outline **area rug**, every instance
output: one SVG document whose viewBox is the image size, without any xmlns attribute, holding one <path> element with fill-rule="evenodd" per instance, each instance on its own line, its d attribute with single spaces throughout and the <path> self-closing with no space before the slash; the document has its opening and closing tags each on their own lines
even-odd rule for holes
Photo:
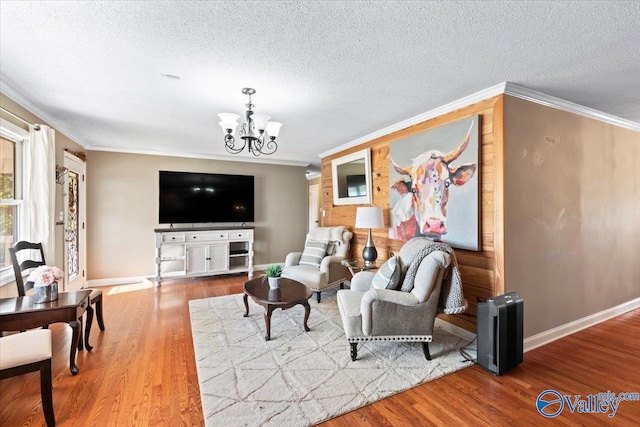
<svg viewBox="0 0 640 427">
<path fill-rule="evenodd" d="M 189 301 L 190 315 L 201 398 L 206 426 L 309 426 L 337 416 L 471 365 L 463 359 L 458 350 L 468 342 L 437 327 L 430 348 L 433 361 L 426 361 L 420 343 L 371 343 L 359 344 L 357 361 L 351 361 L 337 306 L 335 291 L 329 291 L 320 304 L 310 299 L 311 312 L 308 322 L 311 332 L 304 332 L 303 325 L 304 310 L 301 306 L 274 311 L 271 321 L 271 341 L 265 341 L 264 309 L 249 299 L 249 317 L 242 317 L 245 311 L 242 294 Z"/>
</svg>

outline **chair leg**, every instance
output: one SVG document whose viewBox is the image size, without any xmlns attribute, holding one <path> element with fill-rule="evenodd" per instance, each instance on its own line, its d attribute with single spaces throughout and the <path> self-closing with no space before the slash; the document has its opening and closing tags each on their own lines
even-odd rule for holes
<svg viewBox="0 0 640 427">
<path fill-rule="evenodd" d="M 322 292 L 318 291 L 316 293 L 316 298 L 318 303 L 322 302 L 321 301 L 321 293 Z"/>
<path fill-rule="evenodd" d="M 354 361 L 357 359 L 357 343 L 350 343 L 350 350 L 351 360 Z"/>
<path fill-rule="evenodd" d="M 424 342 L 422 343 L 423 347 L 423 351 L 425 356 L 427 360 L 432 360 L 429 350 L 429 344 L 428 342 Z"/>
<path fill-rule="evenodd" d="M 91 351 L 93 348 L 89 343 L 90 330 L 91 330 L 93 319 L 93 315 L 94 311 L 91 305 L 88 305 L 86 313 L 87 311 L 86 323 L 84 333 L 84 337 L 81 337 L 80 340 L 84 339 L 84 343 L 87 350 L 87 351 Z"/>
<path fill-rule="evenodd" d="M 100 296 L 97 300 L 95 304 L 96 308 L 97 320 L 100 330 L 103 331 L 105 330 L 102 311 L 102 296 Z"/>
<path fill-rule="evenodd" d="M 42 406 L 47 426 L 51 427 L 55 426 L 55 420 L 52 397 L 52 382 L 51 363 L 51 359 L 48 359 L 41 362 L 40 367 L 41 393 Z"/>
</svg>

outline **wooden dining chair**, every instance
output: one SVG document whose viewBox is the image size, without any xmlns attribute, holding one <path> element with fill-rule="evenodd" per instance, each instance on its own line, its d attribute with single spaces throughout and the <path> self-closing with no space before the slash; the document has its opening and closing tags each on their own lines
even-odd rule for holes
<svg viewBox="0 0 640 427">
<path fill-rule="evenodd" d="M 94 311 L 92 306 L 95 306 L 96 319 L 100 330 L 104 332 L 105 328 L 103 319 L 102 290 L 91 288 L 85 288 L 91 291 L 90 297 L 90 304 L 87 308 L 87 319 L 84 334 L 84 344 L 88 351 L 90 351 L 94 348 L 89 344 L 89 337 L 92 324 Z M 82 349 L 82 340 L 80 340 L 78 346 L 81 351 Z"/>
<path fill-rule="evenodd" d="M 47 329 L 37 329 L 0 338 L 0 380 L 36 371 L 40 371 L 40 378 L 41 398 L 45 420 L 48 427 L 56 426 L 53 405 L 53 397 L 51 363 L 52 351 L 52 332 Z"/>
<path fill-rule="evenodd" d="M 18 293 L 21 297 L 26 296 L 26 292 L 34 287 L 34 283 L 29 281 L 25 283 L 22 274 L 24 271 L 46 265 L 42 243 L 33 243 L 25 241 L 20 241 L 11 247 L 8 248 L 13 266 Z M 34 256 L 32 253 L 30 258 L 25 260 L 21 263 L 18 262 L 17 252 L 26 251 L 38 251 L 39 256 Z"/>
<path fill-rule="evenodd" d="M 25 282 L 22 275 L 24 271 L 38 267 L 46 264 L 42 243 L 33 243 L 25 241 L 20 241 L 8 249 L 10 254 L 16 281 L 19 296 L 25 296 L 27 291 L 33 288 L 34 283 L 29 281 Z M 95 306 L 96 318 L 101 331 L 105 331 L 104 320 L 103 322 L 102 290 L 96 289 L 87 289 L 91 291 L 90 300 L 90 305 L 87 309 L 87 320 L 84 332 L 84 339 L 80 339 L 78 345 L 78 349 L 82 351 L 85 346 L 89 352 L 93 348 L 89 343 L 89 338 L 94 311 L 93 306 Z M 40 255 L 31 253 L 24 261 L 18 263 L 18 253 L 28 250 L 33 251 L 38 251 Z"/>
</svg>

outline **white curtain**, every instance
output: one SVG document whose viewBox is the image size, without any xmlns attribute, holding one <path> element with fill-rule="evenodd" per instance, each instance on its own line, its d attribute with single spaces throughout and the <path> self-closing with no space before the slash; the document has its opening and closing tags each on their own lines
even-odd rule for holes
<svg viewBox="0 0 640 427">
<path fill-rule="evenodd" d="M 42 243 L 47 264 L 55 266 L 55 197 L 56 193 L 55 180 L 55 133 L 53 129 L 47 126 L 39 125 L 39 131 L 30 126 L 30 134 L 24 150 L 25 158 L 24 164 L 26 169 L 24 187 L 26 198 L 25 202 L 29 217 L 27 222 L 29 241 Z"/>
</svg>

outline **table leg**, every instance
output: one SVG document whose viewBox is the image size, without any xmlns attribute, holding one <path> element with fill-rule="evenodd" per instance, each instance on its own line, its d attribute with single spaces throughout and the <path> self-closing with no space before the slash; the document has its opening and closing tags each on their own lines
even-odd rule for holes
<svg viewBox="0 0 640 427">
<path fill-rule="evenodd" d="M 307 324 L 308 319 L 310 314 L 310 306 L 307 300 L 301 304 L 305 307 L 304 323 L 303 323 L 305 331 L 310 331 L 310 329 Z"/>
<path fill-rule="evenodd" d="M 351 265 L 347 265 L 347 267 L 352 277 L 355 276 L 356 273 Z"/>
<path fill-rule="evenodd" d="M 244 315 L 244 317 L 248 317 L 249 313 L 248 296 L 245 292 L 243 299 L 246 311 Z"/>
<path fill-rule="evenodd" d="M 266 327 L 266 333 L 265 340 L 268 341 L 270 340 L 270 327 L 271 315 L 273 311 L 273 307 L 269 306 L 265 308 L 264 318 Z"/>
<path fill-rule="evenodd" d="M 94 311 L 90 304 L 87 307 L 87 314 L 85 327 L 84 332 L 84 341 L 87 351 L 91 351 L 93 348 L 89 343 L 89 339 L 91 327 L 92 326 L 93 316 Z M 81 340 L 79 341 L 82 341 L 82 337 Z"/>
<path fill-rule="evenodd" d="M 81 318 L 75 321 L 69 322 L 69 324 L 72 328 L 73 333 L 70 351 L 70 355 L 69 364 L 72 375 L 76 375 L 79 371 L 79 370 L 75 362 L 77 349 L 82 327 L 82 320 Z"/>
<path fill-rule="evenodd" d="M 102 296 L 100 296 L 100 298 L 95 303 L 97 319 L 100 330 L 103 331 L 105 330 L 102 311 Z"/>
<path fill-rule="evenodd" d="M 80 329 L 80 333 L 81 335 L 78 341 L 77 348 L 78 351 L 83 351 L 84 349 L 84 340 L 82 336 L 84 330 L 81 325 Z"/>
</svg>

